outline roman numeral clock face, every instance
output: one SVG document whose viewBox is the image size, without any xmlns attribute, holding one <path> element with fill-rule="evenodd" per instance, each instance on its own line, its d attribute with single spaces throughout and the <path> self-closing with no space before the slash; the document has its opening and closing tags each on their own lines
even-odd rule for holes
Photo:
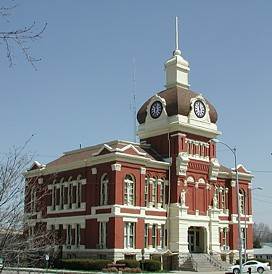
<svg viewBox="0 0 272 274">
<path fill-rule="evenodd" d="M 194 109 L 195 115 L 199 118 L 203 118 L 205 116 L 206 112 L 206 108 L 203 102 L 199 100 L 195 101 L 194 105 Z"/>
<path fill-rule="evenodd" d="M 156 101 L 151 105 L 150 110 L 150 114 L 153 119 L 154 119 L 158 118 L 161 114 L 163 109 L 162 103 L 160 101 Z"/>
</svg>

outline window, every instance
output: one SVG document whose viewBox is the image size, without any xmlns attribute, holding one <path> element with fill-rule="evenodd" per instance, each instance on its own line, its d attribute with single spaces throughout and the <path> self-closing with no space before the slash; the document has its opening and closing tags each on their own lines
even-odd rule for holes
<svg viewBox="0 0 272 274">
<path fill-rule="evenodd" d="M 148 199 L 149 193 L 149 178 L 146 178 L 145 181 L 144 197 L 145 206 L 148 206 L 149 198 Z"/>
<path fill-rule="evenodd" d="M 60 181 L 60 209 L 63 209 L 64 203 L 64 185 L 63 183 L 64 179 L 63 177 Z"/>
<path fill-rule="evenodd" d="M 165 248 L 165 226 L 163 225 L 161 225 L 160 234 L 160 244 L 161 248 Z"/>
<path fill-rule="evenodd" d="M 222 239 L 223 246 L 227 246 L 228 245 L 227 240 L 227 228 L 223 228 L 223 232 Z"/>
<path fill-rule="evenodd" d="M 221 194 L 221 208 L 223 209 L 227 209 L 228 206 L 227 205 L 228 195 L 227 197 L 228 189 L 229 188 L 223 188 Z"/>
<path fill-rule="evenodd" d="M 131 223 L 127 222 L 124 227 L 124 247 L 127 248 L 134 248 L 135 242 L 135 223 Z"/>
<path fill-rule="evenodd" d="M 78 248 L 80 245 L 80 239 L 81 229 L 80 224 L 78 224 L 76 225 L 75 240 L 75 244 Z"/>
<path fill-rule="evenodd" d="M 36 190 L 34 186 L 33 187 L 31 190 L 30 199 L 31 197 L 30 205 L 30 209 L 31 213 L 37 212 L 36 211 Z"/>
<path fill-rule="evenodd" d="M 152 226 L 152 247 L 155 248 L 157 247 L 157 226 L 158 225 L 154 224 Z"/>
<path fill-rule="evenodd" d="M 71 208 L 72 208 L 73 198 L 73 183 L 70 181 L 72 181 L 72 177 L 69 177 L 68 182 L 68 207 Z"/>
<path fill-rule="evenodd" d="M 106 248 L 106 241 L 107 229 L 107 225 L 106 227 L 107 223 L 105 222 L 100 222 L 99 225 L 99 242 L 100 248 Z"/>
<path fill-rule="evenodd" d="M 154 181 L 153 183 L 152 194 L 152 198 L 153 206 L 156 206 L 157 202 L 157 181 Z"/>
<path fill-rule="evenodd" d="M 134 196 L 134 180 L 132 176 L 130 175 L 126 175 L 124 183 L 124 204 L 129 205 L 134 205 L 135 201 Z"/>
<path fill-rule="evenodd" d="M 82 191 L 81 175 L 78 175 L 77 180 L 77 192 L 76 199 L 77 207 L 79 208 L 81 207 Z"/>
<path fill-rule="evenodd" d="M 241 188 L 239 191 L 240 207 L 240 212 L 243 214 L 245 214 L 245 193 Z"/>
<path fill-rule="evenodd" d="M 56 206 L 56 187 L 55 183 L 56 185 L 56 180 L 53 181 L 52 196 L 52 210 L 55 210 Z"/>
<path fill-rule="evenodd" d="M 145 224 L 144 231 L 144 247 L 147 248 L 148 246 L 148 224 Z"/>
<path fill-rule="evenodd" d="M 69 223 L 69 225 L 67 225 L 66 240 L 66 244 L 68 245 L 71 245 L 72 243 L 72 227 Z"/>
<path fill-rule="evenodd" d="M 165 183 L 161 182 L 160 192 L 160 196 L 159 201 L 161 203 L 161 207 L 164 207 L 164 184 Z"/>
<path fill-rule="evenodd" d="M 108 181 L 108 176 L 109 175 L 105 174 L 101 177 L 101 181 L 100 198 L 100 205 L 107 205 L 108 203 L 108 185 L 109 179 Z"/>
</svg>

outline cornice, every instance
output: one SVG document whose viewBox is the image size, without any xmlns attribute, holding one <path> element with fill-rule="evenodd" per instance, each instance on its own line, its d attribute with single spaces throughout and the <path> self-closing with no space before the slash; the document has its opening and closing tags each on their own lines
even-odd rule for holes
<svg viewBox="0 0 272 274">
<path fill-rule="evenodd" d="M 62 172 L 70 170 L 75 169 L 86 167 L 90 167 L 96 165 L 109 162 L 119 161 L 123 161 L 129 163 L 144 165 L 146 167 L 150 167 L 168 170 L 170 164 L 166 162 L 159 161 L 148 158 L 143 156 L 131 155 L 120 152 L 113 153 L 107 154 L 97 156 L 92 158 L 78 161 L 58 166 L 46 167 L 41 168 L 43 169 L 37 169 L 28 171 L 23 174 L 25 178 L 29 178 L 38 176 L 42 176 L 54 173 Z"/>
</svg>

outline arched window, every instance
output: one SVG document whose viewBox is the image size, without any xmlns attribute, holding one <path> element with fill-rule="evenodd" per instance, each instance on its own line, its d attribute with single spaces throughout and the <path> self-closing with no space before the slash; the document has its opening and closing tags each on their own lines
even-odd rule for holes
<svg viewBox="0 0 272 274">
<path fill-rule="evenodd" d="M 36 190 L 34 185 L 33 188 L 31 190 L 31 202 L 30 207 L 31 213 L 35 213 L 36 211 Z"/>
<path fill-rule="evenodd" d="M 124 204 L 129 205 L 134 205 L 135 201 L 134 195 L 135 193 L 135 185 L 134 178 L 130 175 L 126 175 L 124 182 Z"/>
<path fill-rule="evenodd" d="M 100 195 L 100 205 L 107 205 L 108 203 L 108 185 L 109 179 L 108 181 L 108 176 L 109 175 L 105 174 L 101 177 Z"/>
<path fill-rule="evenodd" d="M 63 177 L 60 181 L 60 209 L 63 209 L 64 205 L 64 179 Z"/>
<path fill-rule="evenodd" d="M 52 187 L 52 210 L 55 210 L 56 208 L 56 178 L 53 182 Z"/>
<path fill-rule="evenodd" d="M 240 212 L 243 214 L 245 214 L 245 194 L 244 190 L 240 189 L 239 191 L 240 205 Z"/>
<path fill-rule="evenodd" d="M 79 175 L 77 177 L 77 184 L 76 195 L 76 199 L 77 207 L 79 208 L 81 207 L 82 193 L 82 185 L 81 181 L 82 177 L 83 176 Z"/>
<path fill-rule="evenodd" d="M 68 180 L 68 208 L 72 208 L 73 198 L 73 189 L 72 176 L 70 176 Z"/>
</svg>

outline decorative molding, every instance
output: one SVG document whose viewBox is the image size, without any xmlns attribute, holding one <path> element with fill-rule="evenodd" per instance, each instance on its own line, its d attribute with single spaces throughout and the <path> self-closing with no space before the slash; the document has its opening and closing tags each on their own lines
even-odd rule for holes
<svg viewBox="0 0 272 274">
<path fill-rule="evenodd" d="M 212 158 L 211 160 L 211 164 L 209 170 L 209 179 L 212 181 L 216 181 L 218 176 L 219 172 L 220 165 L 218 159 L 216 158 Z"/>
<path fill-rule="evenodd" d="M 112 164 L 111 167 L 112 171 L 121 171 L 121 164 L 115 163 L 116 164 Z"/>
<path fill-rule="evenodd" d="M 142 167 L 140 169 L 140 174 L 145 175 L 146 173 L 146 168 Z"/>
<path fill-rule="evenodd" d="M 91 171 L 93 175 L 97 174 L 97 168 L 91 168 Z"/>
<path fill-rule="evenodd" d="M 236 186 L 236 182 L 237 181 L 233 180 L 231 182 L 231 187 L 235 187 Z"/>
<path fill-rule="evenodd" d="M 177 157 L 176 160 L 176 175 L 182 176 L 186 176 L 186 174 L 188 166 L 189 160 L 189 156 L 187 152 L 180 152 Z"/>
</svg>

